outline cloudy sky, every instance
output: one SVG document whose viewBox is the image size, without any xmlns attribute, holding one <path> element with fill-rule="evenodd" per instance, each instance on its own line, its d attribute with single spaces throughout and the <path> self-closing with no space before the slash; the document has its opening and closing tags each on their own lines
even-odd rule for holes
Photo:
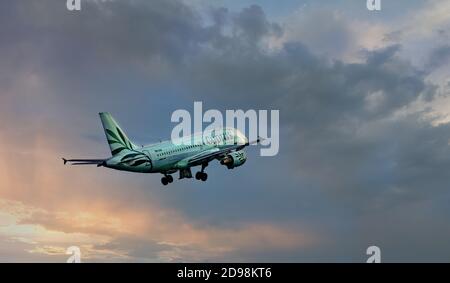
<svg viewBox="0 0 450 283">
<path fill-rule="evenodd" d="M 40 261 L 65 262 L 65 249 L 73 245 L 80 246 L 83 262 L 170 262 L 224 261 L 329 262 L 365 262 L 367 246 L 375 245 L 381 248 L 383 261 L 450 261 L 450 123 L 450 0 L 410 0 L 382 1 L 382 11 L 368 12 L 365 0 L 293 1 L 250 0 L 236 1 L 178 0 L 82 1 L 82 12 L 69 12 L 63 0 L 5 1 L 0 10 L 0 262 L 35 262 Z M 209 180 L 205 183 L 189 180 L 176 181 L 168 187 L 161 187 L 159 175 L 128 173 L 93 167 L 64 167 L 60 157 L 102 158 L 110 155 L 97 112 L 110 111 L 136 143 L 149 143 L 168 138 L 174 125 L 169 119 L 175 109 L 192 110 L 194 101 L 202 101 L 205 109 L 280 109 L 280 153 L 274 157 L 260 157 L 256 148 L 250 148 L 248 163 L 232 172 L 217 164 L 208 167 Z"/>
</svg>

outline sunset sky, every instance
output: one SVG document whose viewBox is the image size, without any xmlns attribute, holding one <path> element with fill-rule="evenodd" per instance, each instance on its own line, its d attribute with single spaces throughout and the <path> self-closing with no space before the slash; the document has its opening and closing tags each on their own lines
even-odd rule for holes
<svg viewBox="0 0 450 283">
<path fill-rule="evenodd" d="M 368 12 L 365 0 L 294 1 L 158 0 L 146 1 L 82 0 L 82 11 L 67 11 L 65 1 L 55 0 L 30 1 L 17 0 L 3 2 L 0 11 L 0 262 L 65 262 L 67 247 L 79 245 L 83 262 L 214 262 L 218 261 L 299 262 L 365 262 L 367 246 L 376 245 L 381 248 L 383 261 L 450 261 L 450 79 L 450 0 L 412 0 L 382 1 L 382 11 Z M 178 109 L 192 110 L 194 101 L 202 101 L 204 109 L 276 109 L 280 111 L 280 151 L 276 157 L 260 157 L 258 148 L 250 147 L 246 164 L 231 171 L 217 163 L 208 166 L 209 181 L 178 180 L 166 187 L 161 186 L 159 174 L 137 174 L 87 166 L 65 167 L 60 157 L 105 158 L 111 155 L 97 113 L 109 111 L 136 144 L 146 144 L 169 138 L 175 124 L 170 121 L 172 112 Z"/>
</svg>

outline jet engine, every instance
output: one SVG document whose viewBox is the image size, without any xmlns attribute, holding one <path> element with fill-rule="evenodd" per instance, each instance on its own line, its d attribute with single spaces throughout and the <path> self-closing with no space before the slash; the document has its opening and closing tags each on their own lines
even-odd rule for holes
<svg viewBox="0 0 450 283">
<path fill-rule="evenodd" d="M 221 164 L 227 166 L 228 169 L 232 169 L 239 166 L 243 165 L 246 161 L 247 160 L 247 156 L 245 152 L 243 151 L 237 151 L 235 152 L 229 153 L 227 156 L 220 161 Z"/>
</svg>

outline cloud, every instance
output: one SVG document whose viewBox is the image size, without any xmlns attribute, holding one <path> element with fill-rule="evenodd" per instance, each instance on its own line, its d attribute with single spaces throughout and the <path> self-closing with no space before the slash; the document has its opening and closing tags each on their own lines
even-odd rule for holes
<svg viewBox="0 0 450 283">
<path fill-rule="evenodd" d="M 42 260 L 49 261 L 60 261 L 65 258 L 66 249 L 70 246 L 79 246 L 81 250 L 84 261 L 218 261 L 236 259 L 236 253 L 262 249 L 287 250 L 307 247 L 316 242 L 315 237 L 293 229 L 276 226 L 272 224 L 254 223 L 248 226 L 224 228 L 208 227 L 197 227 L 187 219 L 175 212 L 168 212 L 166 208 L 153 213 L 142 211 L 114 211 L 107 208 L 103 211 L 95 211 L 91 207 L 78 212 L 44 211 L 23 204 L 15 201 L 2 201 L 2 219 L 11 218 L 10 222 L 0 226 L 0 232 L 5 242 L 11 242 L 17 249 L 26 244 L 25 254 L 36 255 Z M 4 256 L 1 261 L 10 261 L 15 259 L 7 257 L 7 247 L 0 247 Z"/>
<path fill-rule="evenodd" d="M 261 6 L 253 5 L 236 12 L 226 8 L 215 8 L 206 16 L 180 1 L 86 2 L 81 13 L 71 13 L 50 1 L 15 1 L 4 6 L 0 13 L 0 34 L 4 39 L 0 45 L 0 153 L 0 198 L 13 202 L 1 207 L 0 260 L 61 261 L 67 257 L 60 254 L 70 245 L 80 245 L 86 261 L 362 261 L 368 245 L 379 243 L 388 250 L 385 260 L 421 260 L 420 253 L 411 254 L 405 242 L 426 253 L 426 259 L 444 260 L 444 251 L 450 249 L 445 240 L 449 230 L 445 220 L 448 210 L 444 202 L 449 196 L 446 190 L 450 161 L 448 124 L 432 122 L 443 117 L 442 111 L 436 114 L 428 103 L 442 95 L 442 89 L 427 80 L 428 73 L 403 54 L 416 46 L 408 40 L 410 30 L 403 30 L 389 41 L 382 41 L 387 27 L 362 21 L 362 26 L 372 27 L 370 40 L 356 31 L 345 16 L 320 8 L 314 16 L 301 15 L 297 29 L 270 20 Z M 208 183 L 176 182 L 167 190 L 161 190 L 158 176 L 131 174 L 97 168 L 63 167 L 59 156 L 102 157 L 109 154 L 96 113 L 105 110 L 113 112 L 131 137 L 143 140 L 170 136 L 170 112 L 179 108 L 190 109 L 194 100 L 202 100 L 205 107 L 224 109 L 280 109 L 281 118 L 281 150 L 278 156 L 270 159 L 259 157 L 250 150 L 249 159 L 245 166 L 231 172 L 217 165 L 208 167 Z M 431 61 L 438 62 L 445 56 L 437 51 Z"/>
<path fill-rule="evenodd" d="M 446 45 L 436 48 L 430 55 L 428 66 L 428 68 L 433 69 L 437 68 L 447 63 L 450 57 L 450 45 Z"/>
<path fill-rule="evenodd" d="M 245 8 L 239 13 L 234 17 L 234 25 L 237 32 L 247 40 L 251 43 L 257 43 L 262 37 L 266 36 L 271 33 L 273 33 L 279 36 L 282 32 L 281 28 L 278 24 L 269 22 L 264 12 L 261 7 L 256 5 L 252 5 L 252 6 Z"/>
</svg>

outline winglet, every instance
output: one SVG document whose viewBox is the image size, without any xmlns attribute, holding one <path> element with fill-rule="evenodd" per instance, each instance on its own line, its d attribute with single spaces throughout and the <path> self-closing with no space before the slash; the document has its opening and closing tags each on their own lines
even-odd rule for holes
<svg viewBox="0 0 450 283">
<path fill-rule="evenodd" d="M 64 162 L 64 164 L 65 166 L 68 160 L 64 158 L 62 158 Z"/>
</svg>

